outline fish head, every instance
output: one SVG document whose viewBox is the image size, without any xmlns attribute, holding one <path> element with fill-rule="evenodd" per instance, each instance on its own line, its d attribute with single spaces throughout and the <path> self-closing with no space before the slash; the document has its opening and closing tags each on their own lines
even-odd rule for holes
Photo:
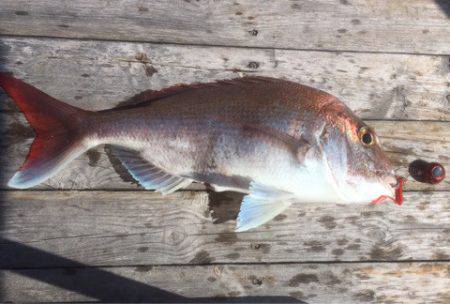
<svg viewBox="0 0 450 304">
<path fill-rule="evenodd" d="M 339 197 L 343 202 L 350 203 L 377 202 L 385 198 L 389 198 L 395 201 L 399 182 L 394 172 L 392 164 L 380 145 L 379 140 L 374 130 L 352 114 L 346 116 L 340 121 L 334 123 L 327 126 L 324 137 L 322 136 L 323 147 L 325 161 L 328 166 L 336 191 Z M 400 197 L 396 203 L 400 204 Z"/>
<path fill-rule="evenodd" d="M 395 174 L 391 163 L 385 152 L 381 148 L 378 137 L 374 130 L 362 122 L 358 122 L 353 129 L 350 130 L 351 135 L 346 135 L 349 139 L 349 148 L 348 153 L 354 160 L 349 164 L 347 182 L 351 184 L 355 185 L 358 199 L 364 201 L 368 201 L 372 202 L 377 200 L 381 197 L 391 198 L 395 198 L 395 191 L 398 184 L 398 180 Z"/>
</svg>

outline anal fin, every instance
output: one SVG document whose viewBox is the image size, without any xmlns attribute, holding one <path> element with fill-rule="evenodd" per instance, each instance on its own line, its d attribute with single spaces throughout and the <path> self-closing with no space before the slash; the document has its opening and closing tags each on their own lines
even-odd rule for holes
<svg viewBox="0 0 450 304">
<path fill-rule="evenodd" d="M 121 162 L 130 173 L 135 180 L 138 181 L 141 186 L 148 190 L 154 190 L 163 194 L 164 195 L 172 193 L 191 184 L 193 180 L 191 179 L 172 175 L 157 167 L 150 163 L 141 156 L 140 152 L 130 150 L 117 146 L 112 146 L 111 151 Z"/>
<path fill-rule="evenodd" d="M 245 196 L 242 202 L 238 216 L 235 231 L 240 232 L 255 228 L 269 221 L 289 207 L 292 203 L 293 196 L 289 193 L 261 185 L 251 181 L 250 188 L 250 194 Z"/>
</svg>

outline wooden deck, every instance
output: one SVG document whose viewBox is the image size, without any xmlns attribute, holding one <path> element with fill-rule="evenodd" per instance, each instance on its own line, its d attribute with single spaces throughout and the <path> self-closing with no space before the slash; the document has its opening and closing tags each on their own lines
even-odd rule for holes
<svg viewBox="0 0 450 304">
<path fill-rule="evenodd" d="M 34 133 L 9 98 L 0 92 L 0 301 L 84 302 L 88 301 L 129 302 L 258 302 L 353 303 L 450 303 L 450 178 L 435 186 L 420 184 L 408 178 L 405 204 L 400 207 L 392 204 L 350 206 L 309 204 L 295 205 L 262 227 L 242 233 L 232 232 L 242 196 L 234 193 L 208 193 L 200 184 L 166 197 L 142 189 L 133 182 L 104 147 L 92 150 L 72 163 L 70 167 L 46 183 L 28 191 L 12 191 L 5 184 L 25 158 Z M 440 162 L 450 171 L 450 2 L 443 0 L 371 0 L 261 1 L 247 0 L 225 1 L 150 1 L 118 0 L 37 1 L 1 0 L 0 5 L 0 69 L 9 71 L 53 96 L 84 109 L 97 110 L 110 108 L 144 90 L 163 88 L 176 83 L 200 82 L 251 75 L 261 75 L 285 78 L 314 86 L 338 96 L 378 131 L 384 148 L 403 174 L 407 174 L 407 163 L 418 158 Z"/>
</svg>

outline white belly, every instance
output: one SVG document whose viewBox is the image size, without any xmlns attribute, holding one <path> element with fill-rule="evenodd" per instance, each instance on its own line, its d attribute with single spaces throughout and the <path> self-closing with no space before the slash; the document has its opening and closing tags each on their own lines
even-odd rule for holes
<svg viewBox="0 0 450 304">
<path fill-rule="evenodd" d="M 296 201 L 301 202 L 311 202 L 326 203 L 332 202 L 345 203 L 338 193 L 332 177 L 326 167 L 323 160 L 311 159 L 305 159 L 303 164 L 288 154 L 278 154 L 266 159 L 266 163 L 246 162 L 237 160 L 233 165 L 233 174 L 244 176 L 248 176 L 254 181 L 260 184 L 291 193 L 296 197 Z"/>
</svg>

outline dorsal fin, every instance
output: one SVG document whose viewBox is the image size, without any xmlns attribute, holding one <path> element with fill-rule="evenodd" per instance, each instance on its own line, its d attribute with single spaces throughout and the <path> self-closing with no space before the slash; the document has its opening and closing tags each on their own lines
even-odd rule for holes
<svg viewBox="0 0 450 304">
<path fill-rule="evenodd" d="M 116 107 L 102 111 L 103 112 L 115 110 L 120 109 L 127 109 L 139 107 L 148 105 L 151 102 L 169 97 L 175 95 L 179 94 L 193 88 L 190 85 L 180 84 L 176 85 L 158 91 L 152 90 L 147 90 L 137 94 L 130 98 L 126 100 L 119 103 Z"/>
<path fill-rule="evenodd" d="M 152 102 L 170 97 L 187 91 L 209 87 L 250 83 L 267 82 L 271 82 L 282 81 L 279 79 L 260 76 L 247 76 L 247 77 L 228 79 L 219 80 L 212 82 L 204 83 L 182 84 L 178 84 L 159 90 L 147 90 L 137 94 L 130 98 L 120 103 L 112 109 L 103 110 L 102 112 L 112 111 L 112 110 L 133 108 L 145 106 Z"/>
</svg>

